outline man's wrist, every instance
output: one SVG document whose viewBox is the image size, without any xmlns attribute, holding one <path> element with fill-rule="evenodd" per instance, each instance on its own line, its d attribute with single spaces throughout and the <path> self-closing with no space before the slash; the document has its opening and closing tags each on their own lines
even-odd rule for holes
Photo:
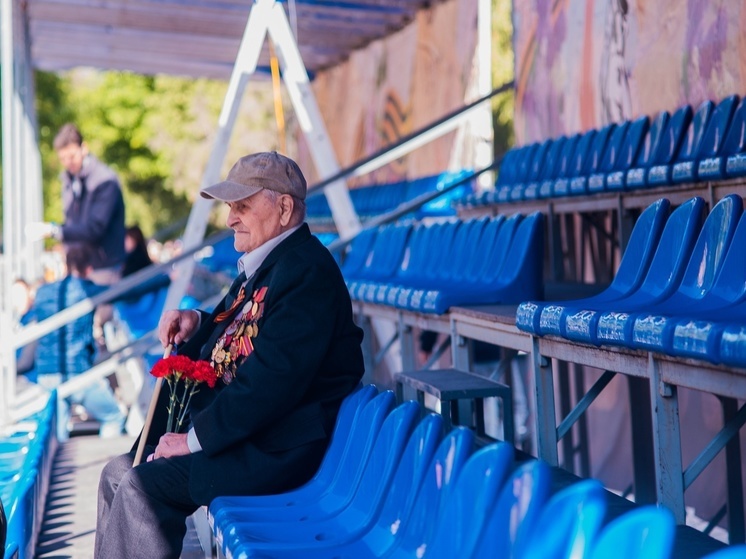
<svg viewBox="0 0 746 559">
<path fill-rule="evenodd" d="M 62 226 L 54 222 L 50 222 L 51 237 L 57 240 L 62 240 Z"/>
</svg>

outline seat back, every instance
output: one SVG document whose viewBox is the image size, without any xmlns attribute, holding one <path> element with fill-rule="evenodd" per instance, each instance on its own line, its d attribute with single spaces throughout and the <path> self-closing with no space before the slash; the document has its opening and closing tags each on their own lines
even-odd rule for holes
<svg viewBox="0 0 746 559">
<path fill-rule="evenodd" d="M 505 257 L 504 263 L 498 275 L 493 277 L 487 276 L 483 278 L 486 286 L 490 286 L 504 288 L 510 286 L 512 294 L 500 302 L 505 303 L 517 303 L 524 300 L 534 299 L 543 297 L 544 215 L 540 212 L 534 212 L 524 218 L 518 228 Z"/>
<path fill-rule="evenodd" d="M 709 293 L 721 302 L 737 303 L 746 299 L 746 261 L 746 223 L 746 213 L 742 213 L 726 253 L 720 270 Z"/>
<path fill-rule="evenodd" d="M 375 441 L 373 448 L 365 464 L 358 487 L 350 504 L 351 507 L 361 512 L 370 519 L 375 517 L 389 489 L 389 486 L 396 471 L 420 414 L 420 407 L 417 402 L 410 400 L 404 402 L 398 406 L 387 416 Z"/>
<path fill-rule="evenodd" d="M 439 260 L 439 265 L 434 272 L 434 279 L 438 285 L 448 282 L 453 275 L 454 269 L 465 266 L 468 259 L 471 255 L 470 252 L 473 246 L 469 244 L 475 241 L 474 235 L 476 230 L 477 239 L 484 222 L 483 220 L 470 219 L 472 220 L 460 221 L 455 234 L 449 246 L 444 247 L 443 253 Z"/>
<path fill-rule="evenodd" d="M 335 476 L 345 453 L 353 444 L 351 437 L 353 426 L 356 420 L 360 416 L 363 409 L 374 396 L 378 394 L 376 385 L 368 384 L 357 389 L 342 401 L 329 445 L 319 468 L 313 478 L 314 482 L 319 482 L 325 484 L 329 483 Z"/>
<path fill-rule="evenodd" d="M 609 557 L 633 557 L 639 559 L 657 559 L 670 557 L 675 533 L 675 524 L 673 516 L 668 509 L 651 506 L 644 506 L 624 514 L 613 521 L 602 531 L 590 555 L 590 559 L 605 559 Z"/>
<path fill-rule="evenodd" d="M 607 135 L 609 130 L 605 128 L 597 132 L 593 129 L 586 132 L 579 139 L 572 157 L 568 171 L 568 177 L 573 177 L 580 176 L 586 173 L 591 153 L 591 147 L 597 134 L 601 134 L 604 130 Z M 605 143 L 605 135 L 603 139 Z"/>
<path fill-rule="evenodd" d="M 530 536 L 520 543 L 526 545 L 516 550 L 515 559 L 561 559 L 575 557 L 585 557 L 589 554 L 606 512 L 606 497 L 604 488 L 598 480 L 588 479 L 573 484 L 552 496 L 546 504 L 530 532 Z"/>
<path fill-rule="evenodd" d="M 722 154 L 727 156 L 734 155 L 746 152 L 746 97 L 740 101 L 731 119 L 731 123 L 721 151 Z"/>
<path fill-rule="evenodd" d="M 382 425 L 388 415 L 395 406 L 395 398 L 393 392 L 389 390 L 379 394 L 367 403 L 360 414 L 355 420 L 350 432 L 350 445 L 345 449 L 331 483 L 331 492 L 346 498 L 351 498 L 355 491 L 366 463 Z"/>
<path fill-rule="evenodd" d="M 501 270 L 516 231 L 523 218 L 522 214 L 514 214 L 507 218 L 498 232 L 489 250 L 486 250 L 482 265 L 474 275 L 475 284 L 482 285 L 495 279 Z"/>
<path fill-rule="evenodd" d="M 463 227 L 463 222 L 459 220 L 443 223 L 437 230 L 437 236 L 432 236 L 428 255 L 425 264 L 423 279 L 427 284 L 434 282 L 437 278 L 440 271 L 450 255 L 456 238 L 458 233 Z"/>
<path fill-rule="evenodd" d="M 341 268 L 343 275 L 346 279 L 354 278 L 364 265 L 372 247 L 377 231 L 376 227 L 363 230 L 352 240 L 346 253 Z"/>
<path fill-rule="evenodd" d="M 455 283 L 461 283 L 464 279 L 474 259 L 478 258 L 478 251 L 482 237 L 488 225 L 492 220 L 486 217 L 469 221 L 470 226 L 467 235 L 465 235 L 462 246 L 454 249 L 460 251 L 455 253 L 451 265 L 446 267 L 448 271 L 442 279 Z"/>
<path fill-rule="evenodd" d="M 624 140 L 620 148 L 619 153 L 616 159 L 614 169 L 625 170 L 631 168 L 635 162 L 645 143 L 643 139 L 647 140 L 650 126 L 650 119 L 646 116 L 642 116 L 629 124 Z M 651 143 L 655 138 L 650 138 Z"/>
<path fill-rule="evenodd" d="M 396 558 L 413 557 L 423 544 L 432 540 L 435 524 L 432 519 L 441 517 L 446 505 L 449 501 L 455 484 L 472 451 L 473 443 L 473 432 L 463 427 L 455 427 L 443 440 L 439 446 L 420 486 L 409 518 L 397 526 L 402 532 L 400 538 L 396 538 L 394 552 L 386 557 Z"/>
<path fill-rule="evenodd" d="M 609 289 L 619 294 L 629 294 L 638 288 L 644 279 L 656 250 L 670 210 L 670 202 L 666 199 L 662 198 L 647 207 L 638 218 L 632 231 L 617 271 Z"/>
<path fill-rule="evenodd" d="M 587 161 L 583 174 L 589 175 L 601 170 L 601 165 L 606 153 L 608 145 L 616 130 L 621 127 L 621 135 L 617 140 L 616 148 L 618 151 L 619 144 L 623 138 L 623 134 L 626 129 L 626 123 L 623 123 L 618 126 L 614 124 L 607 125 L 596 132 L 589 150 Z"/>
<path fill-rule="evenodd" d="M 414 225 L 395 275 L 395 281 L 402 283 L 406 283 L 409 278 L 420 276 L 424 267 L 430 252 L 429 237 L 432 233 L 432 227 L 421 223 Z"/>
<path fill-rule="evenodd" d="M 633 163 L 635 167 L 647 167 L 651 165 L 665 132 L 667 129 L 670 116 L 667 111 L 661 111 L 651 123 L 645 135 L 644 140 Z"/>
<path fill-rule="evenodd" d="M 567 137 L 564 136 L 556 138 L 552 141 L 545 158 L 545 164 L 543 167 L 543 173 L 539 178 L 543 180 L 548 180 L 556 177 L 559 169 L 559 163 L 561 154 L 567 141 Z"/>
<path fill-rule="evenodd" d="M 514 182 L 513 184 L 518 183 L 526 182 L 530 176 L 532 165 L 536 154 L 542 145 L 538 143 L 533 143 L 523 148 L 524 152 L 523 156 L 520 160 Z"/>
<path fill-rule="evenodd" d="M 493 249 L 497 240 L 501 228 L 506 220 L 504 216 L 500 215 L 490 219 L 484 228 L 477 244 L 472 251 L 471 258 L 469 258 L 463 271 L 462 280 L 468 283 L 473 283 L 478 281 L 479 275 L 484 267 L 487 255 L 489 255 Z"/>
<path fill-rule="evenodd" d="M 603 157 L 597 167 L 597 170 L 604 173 L 609 172 L 617 168 L 617 163 L 621 156 L 627 133 L 630 128 L 630 121 L 625 121 L 617 125 L 610 134 L 603 153 Z"/>
<path fill-rule="evenodd" d="M 521 148 L 512 148 L 504 154 L 499 166 L 495 186 L 497 188 L 514 183 L 515 178 L 521 153 Z"/>
<path fill-rule="evenodd" d="M 429 559 L 436 558 L 451 559 L 455 557 L 471 557 L 478 543 L 485 521 L 493 509 L 500 491 L 513 465 L 514 449 L 510 444 L 503 442 L 489 445 L 474 453 L 469 459 L 461 472 L 442 516 L 432 520 L 438 524 L 435 528 L 432 541 L 423 543 L 421 549 Z"/>
<path fill-rule="evenodd" d="M 678 288 L 694 244 L 701 227 L 704 210 L 704 199 L 696 197 L 689 200 L 674 210 L 667 221 L 662 234 L 649 269 L 644 281 L 639 290 L 647 298 L 667 297 Z"/>
<path fill-rule="evenodd" d="M 686 105 L 679 108 L 668 120 L 659 140 L 657 148 L 652 156 L 651 164 L 656 165 L 664 165 L 669 164 L 673 161 L 677 154 L 689 127 L 692 117 L 692 110 L 690 106 Z"/>
<path fill-rule="evenodd" d="M 581 138 L 581 134 L 576 134 L 566 139 L 557 163 L 556 174 L 557 178 L 573 176 L 572 175 L 574 155 L 578 144 Z"/>
<path fill-rule="evenodd" d="M 504 484 L 495 506 L 487 519 L 474 555 L 474 559 L 502 557 L 517 557 L 517 552 L 526 546 L 527 538 L 531 537 L 532 530 L 549 496 L 551 484 L 551 470 L 545 462 L 538 460 L 530 460 L 517 468 Z"/>
<path fill-rule="evenodd" d="M 379 514 L 372 529 L 363 538 L 367 546 L 374 552 L 374 556 L 379 557 L 395 546 L 395 540 L 401 536 L 403 527 L 408 521 L 418 495 L 420 486 L 428 473 L 441 440 L 443 427 L 441 415 L 429 413 L 419 423 L 412 434 L 397 467 Z"/>
<path fill-rule="evenodd" d="M 725 98 L 716 106 L 700 141 L 696 155 L 696 159 L 701 159 L 715 156 L 719 154 L 726 138 L 738 100 L 738 95 L 732 95 Z"/>
<path fill-rule="evenodd" d="M 697 155 L 702 138 L 705 130 L 708 125 L 714 106 L 710 100 L 702 102 L 694 114 L 692 119 L 686 131 L 683 141 L 675 158 L 676 161 L 690 161 Z"/>
<path fill-rule="evenodd" d="M 741 197 L 736 195 L 728 195 L 719 201 L 710 212 L 704 223 L 689 257 L 687 266 L 682 279 L 678 292 L 691 299 L 698 299 L 702 297 L 710 290 L 719 271 L 737 225 L 742 213 L 743 205 Z"/>
<path fill-rule="evenodd" d="M 525 182 L 533 182 L 538 180 L 541 176 L 546 166 L 547 161 L 546 160 L 547 154 L 552 144 L 552 139 L 548 139 L 541 143 L 535 151 L 531 162 Z"/>
</svg>

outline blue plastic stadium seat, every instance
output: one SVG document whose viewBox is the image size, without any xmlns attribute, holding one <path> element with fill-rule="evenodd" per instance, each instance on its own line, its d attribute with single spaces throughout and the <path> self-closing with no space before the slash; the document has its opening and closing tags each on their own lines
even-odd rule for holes
<svg viewBox="0 0 746 559">
<path fill-rule="evenodd" d="M 640 321 L 636 339 L 633 334 L 636 319 L 651 313 L 658 315 L 675 312 L 683 308 L 695 308 L 711 289 L 719 272 L 742 212 L 742 202 L 740 197 L 731 194 L 718 202 L 707 217 L 690 254 L 686 255 L 687 264 L 680 283 L 675 291 L 665 298 L 651 301 L 643 297 L 638 302 L 632 297 L 618 301 L 606 312 L 600 316 L 597 328 L 597 338 L 600 343 L 647 348 L 660 343 L 659 330 L 653 326 L 656 320 Z"/>
<path fill-rule="evenodd" d="M 356 300 L 364 300 L 369 288 L 374 290 L 377 283 L 392 276 L 399 264 L 411 229 L 411 224 L 393 224 L 382 226 L 377 233 L 371 249 L 363 267 L 359 270 L 355 276 L 346 282 L 352 298 Z"/>
<path fill-rule="evenodd" d="M 701 146 L 704 137 L 715 109 L 714 104 L 710 101 L 705 101 L 698 108 L 693 117 L 683 143 L 680 148 L 671 168 L 671 174 L 670 178 L 672 183 L 681 183 L 694 182 L 696 179 L 696 173 L 698 165 L 695 160 L 698 156 Z"/>
<path fill-rule="evenodd" d="M 435 414 L 428 414 L 417 426 L 409 438 L 405 449 L 396 467 L 396 471 L 390 484 L 377 490 L 383 492 L 383 502 L 377 507 L 368 507 L 364 510 L 352 508 L 364 503 L 365 494 L 357 495 L 358 505 L 353 504 L 350 508 L 324 522 L 299 523 L 300 530 L 305 533 L 310 529 L 317 529 L 311 540 L 296 535 L 295 529 L 288 531 L 287 524 L 280 523 L 275 527 L 269 526 L 274 532 L 284 528 L 286 539 L 276 541 L 253 541 L 249 539 L 243 542 L 236 538 L 218 542 L 222 550 L 231 552 L 232 556 L 239 556 L 239 548 L 243 548 L 246 556 L 299 557 L 332 557 L 347 546 L 365 548 L 366 544 L 377 551 L 391 546 L 396 535 L 390 533 L 392 527 L 405 522 L 409 518 L 418 494 L 418 490 L 430 467 L 442 436 L 442 417 Z M 359 518 L 371 516 L 363 527 L 359 525 Z M 381 534 L 382 529 L 390 534 Z"/>
<path fill-rule="evenodd" d="M 371 389 L 364 388 L 358 403 L 346 410 L 343 418 L 347 425 L 337 422 L 331 445 L 318 472 L 308 483 L 293 491 L 277 495 L 221 497 L 214 499 L 209 507 L 215 533 L 220 534 L 225 526 L 229 524 L 235 512 L 240 510 L 242 518 L 268 518 L 272 515 L 288 514 L 292 508 L 296 512 L 316 509 L 321 502 L 326 502 L 327 511 L 333 505 L 343 507 L 351 498 L 356 488 L 365 461 L 370 453 L 381 425 L 394 406 L 394 397 L 391 391 L 382 392 L 370 400 L 358 411 L 350 425 L 351 413 L 358 410 L 364 399 L 371 397 Z M 347 436 L 336 437 L 336 428 L 350 430 Z"/>
<path fill-rule="evenodd" d="M 729 177 L 736 177 L 746 175 L 746 97 L 740 102 L 733 115 L 729 131 L 721 151 L 721 155 L 725 162 L 725 175 Z"/>
<path fill-rule="evenodd" d="M 525 192 L 529 184 L 536 184 L 536 182 L 542 175 L 546 167 L 547 162 L 546 159 L 553 143 L 551 139 L 548 139 L 543 142 L 534 150 L 527 173 L 522 181 L 514 183 L 510 192 L 510 201 L 522 201 L 525 197 Z"/>
<path fill-rule="evenodd" d="M 691 107 L 685 106 L 676 111 L 669 121 L 668 126 L 655 157 L 654 164 L 648 172 L 647 183 L 650 186 L 668 185 L 672 183 L 672 172 L 673 166 L 677 161 L 684 160 L 687 154 L 691 156 L 696 143 L 701 137 L 703 128 L 712 109 L 712 102 L 706 101 L 697 108 L 696 115 L 692 113 Z M 681 153 L 682 159 L 678 159 Z"/>
<path fill-rule="evenodd" d="M 654 164 L 657 153 L 669 127 L 670 114 L 666 111 L 661 111 L 651 123 L 633 166 L 626 171 L 624 182 L 624 188 L 628 190 L 643 188 L 647 185 L 647 177 L 650 166 Z"/>
<path fill-rule="evenodd" d="M 519 557 L 521 549 L 525 548 L 532 537 L 534 527 L 549 497 L 551 485 L 551 470 L 545 462 L 538 460 L 531 460 L 517 467 L 502 488 L 497 503 L 487 519 L 473 559 L 483 559 L 501 557 Z"/>
<path fill-rule="evenodd" d="M 596 130 L 590 130 L 581 135 L 575 147 L 566 174 L 561 176 L 554 183 L 552 189 L 552 197 L 560 197 L 570 195 L 570 185 L 573 178 L 584 175 L 589 159 L 591 148 L 596 135 Z"/>
<path fill-rule="evenodd" d="M 702 559 L 743 559 L 746 555 L 746 545 L 733 545 L 702 557 Z"/>
<path fill-rule="evenodd" d="M 455 557 L 472 557 L 482 534 L 486 520 L 492 513 L 505 480 L 512 469 L 514 451 L 511 445 L 503 442 L 489 445 L 476 452 L 470 457 L 459 475 L 452 493 L 441 516 L 433 519 L 436 524 L 431 541 L 424 542 L 417 550 L 430 559 L 451 559 Z"/>
<path fill-rule="evenodd" d="M 408 309 L 428 313 L 443 314 L 450 306 L 463 305 L 492 304 L 508 304 L 534 298 L 541 298 L 543 294 L 543 262 L 544 218 L 542 213 L 535 212 L 522 220 L 505 256 L 504 265 L 500 266 L 498 276 L 488 273 L 482 276 L 478 283 L 470 285 L 436 287 L 423 292 L 421 297 L 412 297 L 409 302 Z"/>
<path fill-rule="evenodd" d="M 543 508 L 539 517 L 532 528 L 532 537 L 527 539 L 526 545 L 513 556 L 517 559 L 558 559 L 588 556 L 606 512 L 606 497 L 604 488 L 597 480 L 587 479 L 573 484 L 552 496 Z"/>
<path fill-rule="evenodd" d="M 557 180 L 564 179 L 568 177 L 571 170 L 573 157 L 578 143 L 581 137 L 581 134 L 576 134 L 564 140 L 564 144 L 559 154 L 555 171 L 552 177 L 542 181 L 539 190 L 539 198 L 549 198 L 554 196 L 554 186 Z"/>
<path fill-rule="evenodd" d="M 652 506 L 643 506 L 626 513 L 612 521 L 603 530 L 589 555 L 590 559 L 606 559 L 610 557 L 633 557 L 637 559 L 666 559 L 670 557 L 673 545 L 675 533 L 675 521 L 669 509 Z"/>
<path fill-rule="evenodd" d="M 684 305 L 665 309 L 666 313 L 662 314 L 661 309 L 656 308 L 641 314 L 636 318 L 633 333 L 633 346 L 648 348 L 658 352 L 677 355 L 673 341 L 674 333 L 677 328 L 681 340 L 688 333 L 691 337 L 687 346 L 688 350 L 686 356 L 715 360 L 718 354 L 715 336 L 719 336 L 719 327 L 713 327 L 709 321 L 696 319 L 710 317 L 715 319 L 732 317 L 731 313 L 746 299 L 746 262 L 743 255 L 746 254 L 746 215 L 742 213 L 739 221 L 722 262 L 722 266 L 711 287 L 694 306 Z"/>
<path fill-rule="evenodd" d="M 560 302 L 524 302 L 519 305 L 516 317 L 517 328 L 536 334 L 547 335 L 562 335 L 562 327 L 570 309 L 576 309 L 593 308 L 628 296 L 640 287 L 645 277 L 656 250 L 670 210 L 670 203 L 665 199 L 660 199 L 646 208 L 636 222 L 617 272 L 610 286 L 600 294 L 590 298 Z"/>
<path fill-rule="evenodd" d="M 570 309 L 568 303 L 568 311 L 564 321 L 561 325 L 563 337 L 580 342 L 599 345 L 600 341 L 598 337 L 597 328 L 601 314 L 624 305 L 635 307 L 642 305 L 653 304 L 668 297 L 678 288 L 701 227 L 704 210 L 704 201 L 697 197 L 688 201 L 674 211 L 667 221 L 644 281 L 638 289 L 622 299 L 592 307 L 586 306 Z"/>
<path fill-rule="evenodd" d="M 618 163 L 622 154 L 622 150 L 625 144 L 627 132 L 630 127 L 629 121 L 625 121 L 617 125 L 611 133 L 605 147 L 601 161 L 594 169 L 590 170 L 590 174 L 587 180 L 587 190 L 590 194 L 604 191 L 606 187 L 606 178 L 608 174 L 618 167 Z M 637 138 L 642 138 L 640 134 Z"/>
<path fill-rule="evenodd" d="M 518 185 L 523 183 L 528 180 L 536 152 L 540 149 L 541 144 L 537 143 L 533 143 L 521 148 L 515 164 L 515 171 L 511 178 L 510 182 L 503 183 L 495 190 L 493 202 L 502 203 L 506 203 L 511 201 L 513 189 Z"/>
<path fill-rule="evenodd" d="M 272 547 L 271 553 L 263 552 L 250 543 L 234 547 L 232 555 L 234 559 L 241 559 L 254 556 L 287 559 L 300 557 L 309 558 L 364 559 L 368 558 L 409 556 L 410 550 L 433 537 L 434 524 L 431 519 L 442 514 L 460 474 L 472 451 L 473 437 L 472 432 L 464 428 L 457 428 L 450 432 L 437 447 L 431 459 L 426 462 L 416 456 L 413 469 L 409 463 L 400 476 L 398 471 L 379 516 L 371 529 L 351 541 L 322 540 L 302 549 L 288 547 L 284 549 L 278 545 Z"/>
<path fill-rule="evenodd" d="M 612 124 L 599 129 L 595 134 L 582 168 L 575 177 L 570 180 L 570 194 L 575 195 L 580 195 L 588 193 L 588 176 L 597 172 L 600 168 L 610 136 L 616 128 L 616 124 Z"/>
<path fill-rule="evenodd" d="M 237 546 L 248 545 L 258 549 L 267 544 L 299 544 L 312 545 L 321 540 L 335 538 L 345 541 L 360 535 L 371 527 L 386 496 L 391 482 L 420 414 L 420 405 L 413 401 L 406 401 L 393 410 L 384 421 L 371 452 L 365 461 L 359 483 L 348 505 L 343 508 L 328 508 L 320 501 L 315 509 L 309 507 L 302 510 L 295 510 L 291 507 L 283 511 L 277 511 L 272 515 L 256 515 L 248 519 L 241 509 L 237 509 L 231 514 L 222 516 L 221 529 L 222 547 L 227 554 Z M 287 529 L 292 524 L 292 530 Z"/>
<path fill-rule="evenodd" d="M 523 198 L 527 200 L 537 199 L 540 195 L 540 188 L 544 181 L 550 181 L 556 179 L 559 166 L 560 157 L 565 145 L 567 138 L 563 136 L 552 140 L 549 148 L 544 159 L 544 163 L 539 173 L 535 179 L 526 184 L 523 193 Z"/>
<path fill-rule="evenodd" d="M 606 190 L 623 190 L 626 185 L 626 178 L 628 170 L 632 169 L 640 154 L 644 146 L 644 139 L 647 139 L 650 124 L 647 116 L 642 116 L 631 123 L 628 127 L 624 141 L 619 151 L 614 168 L 608 172 L 604 179 L 604 186 Z"/>
<path fill-rule="evenodd" d="M 728 138 L 732 120 L 738 101 L 738 95 L 732 95 L 722 100 L 715 109 L 702 139 L 695 163 L 694 175 L 697 180 L 714 180 L 723 178 L 725 174 L 726 157 L 722 155 Z"/>
</svg>

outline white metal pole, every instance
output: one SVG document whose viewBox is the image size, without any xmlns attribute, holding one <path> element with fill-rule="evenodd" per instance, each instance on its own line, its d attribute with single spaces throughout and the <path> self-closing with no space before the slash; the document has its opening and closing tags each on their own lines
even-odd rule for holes
<svg viewBox="0 0 746 559">
<path fill-rule="evenodd" d="M 253 6 L 249 15 L 220 114 L 217 133 L 199 190 L 218 181 L 227 148 L 247 81 L 247 76 L 255 71 L 266 34 L 269 17 L 274 0 L 258 0 Z M 197 195 L 188 220 L 184 236 L 184 245 L 185 251 L 200 244 L 203 239 L 213 202 Z M 165 305 L 166 309 L 176 308 L 187 291 L 194 269 L 194 260 L 189 259 L 182 262 L 177 268 L 177 276 L 170 286 Z"/>
<path fill-rule="evenodd" d="M 300 125 L 317 169 L 322 178 L 336 174 L 340 168 L 309 81 L 307 72 L 284 10 L 281 4 L 276 1 L 269 24 L 269 35 L 275 46 L 282 68 L 282 75 Z M 324 189 L 334 221 L 341 238 L 353 237 L 361 228 L 359 219 L 354 209 L 345 180 L 341 179 L 330 184 Z"/>
</svg>

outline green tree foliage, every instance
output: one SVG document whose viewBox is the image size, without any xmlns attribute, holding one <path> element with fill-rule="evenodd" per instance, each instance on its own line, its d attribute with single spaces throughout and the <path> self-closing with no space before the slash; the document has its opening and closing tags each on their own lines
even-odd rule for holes
<svg viewBox="0 0 746 559">
<path fill-rule="evenodd" d="M 493 0 L 492 27 L 492 73 L 493 83 L 495 87 L 514 79 L 514 57 L 512 41 L 512 0 Z M 510 91 L 493 98 L 492 102 L 494 135 L 494 149 L 496 155 L 503 153 L 513 145 L 515 140 L 513 124 L 514 106 L 514 92 Z"/>
<path fill-rule="evenodd" d="M 219 114 L 227 87 L 227 83 L 204 79 L 188 79 L 170 76 L 147 76 L 123 72 L 104 72 L 88 69 L 79 69 L 62 75 L 37 72 L 37 98 L 43 168 L 45 219 L 62 221 L 62 213 L 59 175 L 61 168 L 52 147 L 53 138 L 60 126 L 70 120 L 78 125 L 91 152 L 116 170 L 122 182 L 128 223 L 138 223 L 148 237 L 159 231 L 174 230 L 173 224 L 184 223 L 196 196 L 217 131 Z M 278 145 L 269 82 L 249 84 L 224 163 L 223 176 L 237 158 L 251 151 L 277 149 Z M 217 227 L 224 225 L 219 211 L 215 217 Z"/>
</svg>

